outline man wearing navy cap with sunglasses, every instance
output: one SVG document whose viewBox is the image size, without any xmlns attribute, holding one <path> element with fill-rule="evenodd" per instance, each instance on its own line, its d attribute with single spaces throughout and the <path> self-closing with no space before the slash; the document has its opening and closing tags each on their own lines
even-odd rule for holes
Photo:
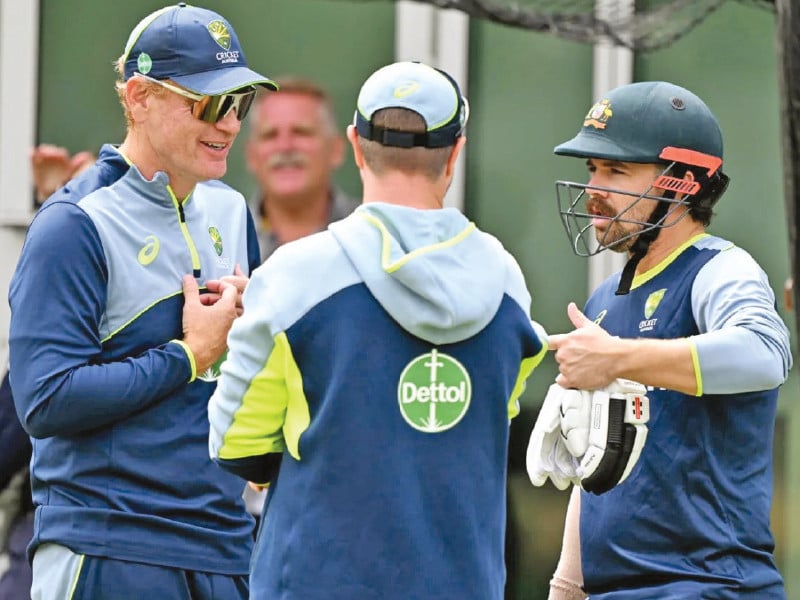
<svg viewBox="0 0 800 600">
<path fill-rule="evenodd" d="M 378 70 L 367 79 L 359 93 L 355 123 L 347 130 L 363 185 L 363 203 L 351 216 L 330 225 L 327 230 L 281 246 L 254 274 L 243 297 L 245 312 L 230 329 L 228 356 L 209 406 L 211 456 L 224 468 L 258 484 L 271 484 L 253 557 L 250 584 L 252 599 L 316 600 L 503 599 L 506 468 L 509 422 L 519 411 L 518 399 L 527 377 L 546 352 L 545 333 L 529 319 L 530 298 L 520 268 L 496 238 L 477 229 L 459 210 L 442 206 L 464 140 L 467 105 L 455 81 L 448 74 L 421 63 L 398 62 Z"/>
<path fill-rule="evenodd" d="M 11 380 L 17 411 L 33 441 L 32 486 L 36 510 L 34 535 L 29 551 L 33 558 L 33 599 L 147 598 L 236 600 L 248 598 L 247 571 L 251 548 L 252 519 L 243 508 L 241 480 L 209 461 L 207 402 L 214 389 L 229 327 L 241 310 L 241 292 L 260 258 L 254 226 L 242 195 L 216 180 L 226 172 L 228 154 L 258 86 L 276 89 L 274 82 L 250 69 L 231 25 L 219 14 L 180 3 L 151 13 L 136 26 L 117 64 L 119 97 L 126 115 L 127 133 L 121 146 L 104 145 L 95 164 L 48 199 L 31 224 L 11 286 Z"/>
</svg>

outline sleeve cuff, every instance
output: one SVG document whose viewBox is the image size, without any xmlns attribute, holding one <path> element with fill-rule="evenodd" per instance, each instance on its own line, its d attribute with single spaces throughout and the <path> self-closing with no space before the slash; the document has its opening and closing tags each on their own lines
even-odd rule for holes
<svg viewBox="0 0 800 600">
<path fill-rule="evenodd" d="M 171 340 L 171 343 L 177 344 L 183 348 L 186 355 L 189 361 L 190 365 L 191 373 L 189 383 L 193 382 L 197 376 L 197 372 L 195 359 L 193 353 L 187 344 L 181 340 Z"/>
<path fill-rule="evenodd" d="M 695 378 L 696 388 L 695 396 L 699 397 L 703 395 L 703 381 L 698 352 L 695 342 L 690 337 L 689 341 L 689 346 Z"/>
</svg>

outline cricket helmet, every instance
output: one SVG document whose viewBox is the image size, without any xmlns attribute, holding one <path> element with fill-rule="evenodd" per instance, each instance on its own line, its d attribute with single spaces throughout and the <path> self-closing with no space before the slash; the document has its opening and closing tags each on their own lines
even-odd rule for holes
<svg viewBox="0 0 800 600">
<path fill-rule="evenodd" d="M 638 249 L 644 254 L 669 215 L 681 205 L 687 205 L 694 217 L 706 222 L 710 219 L 711 208 L 727 187 L 728 179 L 722 172 L 723 140 L 718 121 L 706 104 L 696 95 L 682 87 L 663 81 L 630 83 L 613 89 L 592 106 L 584 118 L 582 127 L 575 137 L 555 147 L 554 151 L 557 155 L 663 165 L 662 172 L 645 192 L 632 194 L 623 190 L 609 189 L 605 191 L 631 196 L 631 203 L 614 217 L 613 221 L 635 223 L 638 227 L 626 238 L 615 240 L 614 245 L 635 236 L 647 243 Z M 557 181 L 556 186 L 560 214 L 574 251 L 579 255 L 589 256 L 606 249 L 602 237 L 595 245 L 591 222 L 592 215 L 585 209 L 587 185 L 566 181 Z M 660 200 L 647 222 L 626 219 L 626 212 L 644 198 Z M 682 178 L 688 168 L 695 174 L 695 181 L 688 181 Z"/>
<path fill-rule="evenodd" d="M 631 202 L 610 220 L 609 228 L 596 241 L 591 223 L 593 216 L 584 206 L 589 195 L 586 184 L 557 180 L 556 187 L 560 216 L 574 252 L 588 257 L 609 247 L 629 251 L 630 257 L 622 274 L 617 294 L 628 294 L 637 265 L 663 227 L 672 226 L 688 214 L 705 224 L 710 221 L 712 207 L 726 189 L 729 179 L 722 173 L 723 141 L 719 123 L 707 105 L 696 95 L 682 87 L 663 81 L 630 83 L 611 90 L 590 108 L 577 135 L 553 149 L 558 155 L 636 163 L 664 165 L 647 190 L 634 192 L 611 188 L 600 191 L 631 196 Z M 645 221 L 628 216 L 629 211 L 645 198 L 658 201 Z M 615 222 L 633 224 L 626 235 L 612 239 L 609 234 Z M 689 209 L 672 219 L 668 218 L 682 205 Z M 688 169 L 692 171 L 695 180 L 683 179 Z"/>
</svg>

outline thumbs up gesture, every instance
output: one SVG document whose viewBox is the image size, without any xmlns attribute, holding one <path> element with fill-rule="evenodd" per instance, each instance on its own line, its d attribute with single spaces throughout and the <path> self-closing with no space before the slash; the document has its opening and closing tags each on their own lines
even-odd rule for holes
<svg viewBox="0 0 800 600">
<path fill-rule="evenodd" d="M 619 351 L 622 340 L 609 334 L 580 311 L 576 304 L 571 302 L 567 309 L 569 318 L 575 328 L 571 333 L 548 335 L 549 349 L 554 351 L 560 374 L 556 377 L 556 382 L 564 388 L 597 389 L 605 387 L 618 377 L 621 369 Z"/>
</svg>

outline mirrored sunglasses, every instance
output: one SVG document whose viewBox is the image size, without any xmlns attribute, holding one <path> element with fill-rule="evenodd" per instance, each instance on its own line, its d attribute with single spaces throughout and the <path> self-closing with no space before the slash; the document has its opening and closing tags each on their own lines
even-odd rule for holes
<svg viewBox="0 0 800 600">
<path fill-rule="evenodd" d="M 235 110 L 236 117 L 240 122 L 245 118 L 251 107 L 256 94 L 254 89 L 244 92 L 232 93 L 210 96 L 195 93 L 165 81 L 152 78 L 140 73 L 135 73 L 136 76 L 158 85 L 188 99 L 193 100 L 192 109 L 193 116 L 205 122 L 216 123 L 225 118 L 231 110 Z"/>
</svg>

